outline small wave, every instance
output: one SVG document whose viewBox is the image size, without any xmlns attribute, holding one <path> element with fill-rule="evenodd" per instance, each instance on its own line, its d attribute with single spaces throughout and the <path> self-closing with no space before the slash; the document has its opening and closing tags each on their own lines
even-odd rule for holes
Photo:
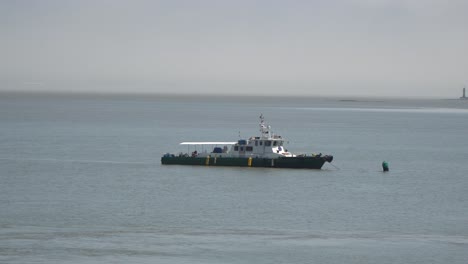
<svg viewBox="0 0 468 264">
<path fill-rule="evenodd" d="M 442 243 L 458 245 L 468 245 L 468 237 L 460 235 L 437 235 L 415 234 L 407 234 L 373 233 L 365 233 L 338 233 L 302 234 L 290 236 L 278 237 L 276 239 L 282 240 L 305 241 L 326 240 L 331 241 L 329 240 L 343 241 L 382 241 L 393 242 L 397 241 L 402 242 L 423 242 Z"/>
<path fill-rule="evenodd" d="M 468 109 L 450 108 L 351 108 L 353 107 L 347 108 L 320 108 L 318 107 L 314 108 L 305 107 L 301 108 L 293 108 L 297 110 L 320 111 L 344 111 L 363 112 L 367 112 L 400 113 L 429 113 L 434 114 L 432 113 L 451 114 L 468 114 Z"/>
<path fill-rule="evenodd" d="M 30 158 L 26 159 L 10 158 L 0 158 L 0 160 L 10 161 L 21 162 L 55 162 L 76 163 L 95 163 L 116 164 L 153 164 L 152 162 L 148 162 L 128 161 L 122 161 L 100 160 L 91 160 L 69 159 L 64 159 L 42 158 Z"/>
</svg>

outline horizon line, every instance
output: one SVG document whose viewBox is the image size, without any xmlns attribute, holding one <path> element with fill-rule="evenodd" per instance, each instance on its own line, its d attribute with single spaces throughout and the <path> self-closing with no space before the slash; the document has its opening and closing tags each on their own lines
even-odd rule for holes
<svg viewBox="0 0 468 264">
<path fill-rule="evenodd" d="M 385 99 L 405 99 L 412 100 L 417 99 L 426 100 L 437 99 L 444 100 L 459 99 L 459 97 L 423 96 L 409 95 L 404 96 L 386 95 L 355 95 L 345 94 L 341 95 L 311 94 L 290 94 L 270 93 L 266 94 L 258 93 L 222 93 L 202 92 L 198 93 L 170 92 L 132 91 L 134 92 L 126 91 L 71 91 L 49 90 L 0 90 L 0 94 L 15 94 L 22 95 L 26 94 L 37 95 L 62 95 L 105 96 L 107 95 L 112 96 L 153 96 L 176 97 L 198 97 L 196 98 L 205 97 L 251 97 L 260 98 L 258 97 L 273 98 L 283 97 L 292 98 L 319 98 L 342 99 L 344 100 L 358 98 Z"/>
</svg>

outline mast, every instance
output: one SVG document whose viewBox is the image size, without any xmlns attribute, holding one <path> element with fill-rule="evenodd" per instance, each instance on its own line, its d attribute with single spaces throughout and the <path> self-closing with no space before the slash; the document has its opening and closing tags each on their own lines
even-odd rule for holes
<svg viewBox="0 0 468 264">
<path fill-rule="evenodd" d="M 266 125 L 265 123 L 263 114 L 261 114 L 259 118 L 260 118 L 260 125 L 259 123 L 260 128 L 261 136 L 263 139 L 266 138 L 270 138 L 270 129 L 271 127 Z"/>
</svg>

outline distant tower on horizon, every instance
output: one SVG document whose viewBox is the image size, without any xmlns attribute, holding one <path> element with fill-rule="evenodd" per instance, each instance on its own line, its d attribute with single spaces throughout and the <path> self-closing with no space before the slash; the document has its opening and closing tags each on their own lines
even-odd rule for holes
<svg viewBox="0 0 468 264">
<path fill-rule="evenodd" d="M 463 94 L 461 98 L 460 96 L 460 99 L 468 99 L 465 95 L 465 91 L 466 89 L 464 86 L 463 90 Z"/>
</svg>

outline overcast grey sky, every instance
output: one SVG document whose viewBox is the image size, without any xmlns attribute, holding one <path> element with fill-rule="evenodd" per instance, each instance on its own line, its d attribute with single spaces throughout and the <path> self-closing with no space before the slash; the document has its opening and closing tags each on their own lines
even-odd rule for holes
<svg viewBox="0 0 468 264">
<path fill-rule="evenodd" d="M 175 0 L 159 1 L 43 0 L 39 1 L 0 0 L 0 90 L 34 90 L 198 93 L 263 93 L 301 95 L 412 96 L 422 95 L 446 98 L 460 96 L 463 85 L 468 85 L 468 0 L 353 0 L 267 1 Z"/>
</svg>

